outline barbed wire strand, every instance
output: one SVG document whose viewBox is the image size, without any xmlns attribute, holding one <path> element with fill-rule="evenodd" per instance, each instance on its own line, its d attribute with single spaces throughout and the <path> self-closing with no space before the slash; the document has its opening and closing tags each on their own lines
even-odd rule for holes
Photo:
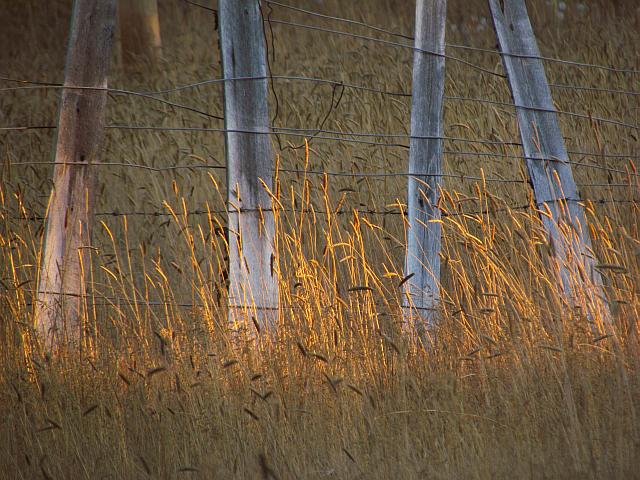
<svg viewBox="0 0 640 480">
<path fill-rule="evenodd" d="M 454 142 L 498 146 L 521 146 L 521 142 L 513 141 L 501 141 L 445 136 L 414 136 L 407 134 L 379 132 L 343 132 L 332 130 L 313 128 L 272 127 L 272 131 L 263 132 L 250 130 L 206 127 L 185 127 L 130 125 L 106 125 L 105 129 L 128 130 L 142 130 L 174 132 L 225 133 L 233 133 L 263 135 L 283 135 L 309 139 L 312 131 L 314 140 L 322 140 L 349 143 L 363 144 L 371 146 L 409 148 L 409 145 L 401 143 L 386 143 L 345 137 L 383 138 L 388 139 L 399 138 L 413 140 L 440 140 Z M 580 151 L 568 150 L 568 154 L 601 158 L 611 158 L 628 160 L 640 158 L 639 154 L 630 154 Z M 527 159 L 528 157 L 497 152 L 486 152 L 445 150 L 444 153 L 448 155 L 475 156 L 484 156 L 517 159 Z M 577 165 L 592 168 L 604 169 L 612 172 L 627 173 L 626 171 L 613 169 L 606 167 L 550 157 L 538 157 L 531 160 L 544 160 Z M 56 129 L 54 125 L 34 125 L 25 126 L 0 127 L 0 131 L 21 131 L 33 129 Z M 318 135 L 321 133 L 332 135 Z"/>
<path fill-rule="evenodd" d="M 98 91 L 105 91 L 120 95 L 131 95 L 154 100 L 172 107 L 189 111 L 219 120 L 225 120 L 222 116 L 212 114 L 198 109 L 194 107 L 167 101 L 159 98 L 153 95 L 167 92 L 150 93 L 138 92 L 117 88 L 68 86 L 61 84 L 41 84 L 24 80 L 19 80 L 4 76 L 3 75 L 0 79 L 14 82 L 27 83 L 34 83 L 34 85 L 24 87 L 11 87 L 0 90 L 1 91 L 6 91 L 43 88 L 46 89 L 72 89 Z M 487 104 L 497 105 L 546 113 L 554 113 L 590 121 L 595 121 L 636 130 L 640 130 L 640 127 L 620 120 L 601 117 L 590 114 L 578 113 L 559 109 L 551 108 L 536 107 L 489 99 L 459 96 L 446 96 L 445 100 L 470 101 Z M 215 80 L 216 83 L 231 81 L 241 81 L 273 78 L 271 77 L 239 77 L 241 78 L 219 79 Z M 6 131 L 12 129 L 8 127 L 0 129 Z M 214 83 L 214 80 L 208 80 L 207 83 Z"/>
<path fill-rule="evenodd" d="M 137 216 L 158 218 L 159 217 L 172 217 L 222 215 L 227 215 L 231 213 L 268 212 L 289 213 L 314 213 L 318 215 L 348 215 L 352 214 L 406 216 L 408 215 L 407 209 L 397 210 L 382 210 L 358 207 L 352 207 L 329 211 L 318 208 L 311 208 L 307 207 L 294 209 L 286 208 L 269 208 L 233 209 L 206 209 L 198 209 L 187 211 L 170 212 L 166 211 L 123 211 L 117 210 L 96 212 L 94 216 L 105 217 L 133 217 Z M 466 210 L 452 211 L 440 209 L 440 215 L 444 218 L 448 217 L 481 215 L 517 210 L 529 209 L 534 206 L 539 207 L 552 201 L 543 201 L 531 203 L 508 205 L 477 210 Z M 582 204 L 592 203 L 597 205 L 612 204 L 632 204 L 636 205 L 640 203 L 640 199 L 614 199 L 610 198 L 588 199 L 580 199 L 558 198 L 553 202 L 576 202 Z M 36 221 L 46 221 L 46 216 L 33 214 L 28 216 L 22 215 L 12 215 L 11 220 Z M 10 213 L 9 209 L 2 207 L 3 212 Z"/>
<path fill-rule="evenodd" d="M 200 169 L 209 170 L 215 169 L 220 170 L 227 170 L 225 165 L 198 164 L 184 165 L 175 165 L 163 167 L 156 167 L 144 164 L 125 162 L 99 162 L 95 163 L 77 162 L 33 161 L 22 161 L 5 163 L 5 167 L 36 165 L 72 165 L 88 167 L 117 167 L 134 168 L 157 172 L 164 172 L 178 170 L 196 170 Z M 489 152 L 477 152 L 449 151 L 445 150 L 443 154 L 449 156 L 476 156 L 497 157 L 523 160 L 562 163 L 581 168 L 586 168 L 621 174 L 630 177 L 639 178 L 640 174 L 632 171 L 581 162 L 560 159 L 553 157 L 544 157 L 530 158 L 520 155 L 513 155 Z M 401 176 L 441 176 L 445 177 L 473 179 L 480 178 L 454 174 L 441 174 L 435 175 L 416 173 L 394 172 L 396 173 L 371 173 L 372 176 L 396 175 Z M 278 171 L 288 173 L 305 173 L 304 169 L 295 169 L 279 168 Z M 321 172 L 315 172 L 309 171 L 309 173 L 325 173 L 330 176 L 336 176 L 338 172 L 325 171 Z M 360 172 L 355 175 L 369 175 L 365 172 Z M 500 179 L 488 179 L 488 181 L 496 181 Z"/>
<path fill-rule="evenodd" d="M 620 120 L 601 117 L 590 114 L 579 113 L 552 108 L 535 107 L 490 99 L 458 96 L 446 96 L 446 100 L 470 101 L 488 104 L 519 108 L 538 112 L 559 114 L 590 121 L 593 121 L 636 130 L 640 130 L 640 127 Z M 45 88 L 92 90 L 93 91 L 105 91 L 116 94 L 125 95 L 131 95 L 154 100 L 172 107 L 189 111 L 196 113 L 218 120 L 225 120 L 222 116 L 215 115 L 195 108 L 190 106 L 167 101 L 156 97 L 151 94 L 132 91 L 128 90 L 103 87 L 87 87 L 67 86 L 60 84 L 54 84 L 40 85 L 36 84 L 28 87 L 12 87 L 0 90 L 4 91 Z M 253 80 L 265 77 L 243 77 L 238 79 L 220 79 L 220 81 Z M 0 131 L 21 130 L 25 130 L 28 128 L 22 127 L 1 127 Z M 18 81 L 26 83 L 28 81 L 11 79 L 10 81 Z M 1 77 L 1 79 L 7 79 L 7 77 Z"/>
<path fill-rule="evenodd" d="M 514 178 L 497 178 L 482 176 L 473 176 L 464 174 L 446 173 L 411 172 L 344 172 L 321 170 L 284 168 L 278 168 L 277 172 L 288 173 L 294 173 L 304 175 L 316 175 L 334 177 L 367 178 L 409 177 L 414 178 L 449 178 L 464 181 L 476 181 L 490 183 L 509 183 L 528 184 L 529 180 Z M 35 165 L 74 165 L 88 167 L 118 166 L 132 168 L 139 168 L 144 170 L 161 172 L 184 169 L 212 169 L 225 170 L 227 166 L 219 165 L 183 165 L 163 167 L 154 167 L 146 165 L 120 162 L 104 162 L 87 164 L 83 162 L 30 161 L 24 162 L 14 162 L 8 165 L 16 166 Z M 630 183 L 577 183 L 577 187 L 635 188 L 637 187 Z M 617 171 L 631 177 L 640 177 L 640 174 L 622 171 Z M 453 154 L 468 153 L 472 155 L 482 154 L 482 152 L 449 152 Z M 539 158 L 531 158 L 532 161 L 547 161 L 551 159 Z M 592 165 L 578 164 L 584 167 Z M 526 158 L 517 156 L 514 158 Z M 607 170 L 606 166 L 601 168 Z"/>
<path fill-rule="evenodd" d="M 328 85 L 392 96 L 405 97 L 412 97 L 411 93 L 400 91 L 393 91 L 381 88 L 354 84 L 341 81 L 316 77 L 312 77 L 297 75 L 287 75 L 275 74 L 266 76 L 250 76 L 226 78 L 212 78 L 162 90 L 138 92 L 143 94 L 152 95 L 166 94 L 213 84 L 217 84 L 232 81 L 282 80 L 303 81 L 328 84 Z M 553 88 L 564 89 L 574 89 L 578 91 L 590 91 L 615 94 L 619 94 L 629 96 L 640 96 L 640 92 L 634 91 L 596 87 L 579 86 L 551 83 L 548 85 Z M 470 100 L 482 102 L 488 102 L 492 100 L 478 98 L 458 96 L 451 96 L 449 97 L 445 95 L 444 99 L 455 100 Z"/>
</svg>

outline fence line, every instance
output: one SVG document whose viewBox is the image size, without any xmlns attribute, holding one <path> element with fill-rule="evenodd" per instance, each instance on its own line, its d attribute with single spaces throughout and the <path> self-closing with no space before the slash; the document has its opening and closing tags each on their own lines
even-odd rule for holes
<svg viewBox="0 0 640 480">
<path fill-rule="evenodd" d="M 448 173 L 434 174 L 428 173 L 392 172 L 338 172 L 322 170 L 282 168 L 272 170 L 284 173 L 291 173 L 315 175 L 325 175 L 333 177 L 343 176 L 350 177 L 437 177 L 457 179 L 463 181 L 480 181 L 490 183 L 528 183 L 527 180 L 512 178 L 497 178 L 482 176 L 473 176 L 462 174 Z M 165 167 L 156 167 L 140 164 L 121 162 L 102 162 L 89 164 L 81 162 L 29 161 L 8 163 L 4 166 L 49 165 L 75 165 L 87 167 L 110 167 L 114 166 L 147 170 L 155 172 L 163 172 L 177 170 L 226 170 L 227 166 L 221 165 L 200 164 L 188 165 L 177 165 Z M 613 173 L 617 173 L 636 178 L 640 177 L 638 173 L 596 165 L 570 161 L 565 161 L 555 158 L 530 158 L 523 156 L 490 153 L 484 152 L 467 152 L 445 151 L 445 155 L 490 156 L 495 156 L 516 159 L 527 159 L 531 161 L 558 162 L 585 168 L 592 168 Z M 589 187 L 599 186 L 616 187 L 632 187 L 631 183 L 590 183 L 579 183 L 578 186 Z"/>
<path fill-rule="evenodd" d="M 505 142 L 477 139 L 471 139 L 452 137 L 430 137 L 412 136 L 405 134 L 368 133 L 330 131 L 316 128 L 302 129 L 295 129 L 284 127 L 272 127 L 272 132 L 260 132 L 248 130 L 230 129 L 206 127 L 200 127 L 128 125 L 106 125 L 105 129 L 174 132 L 211 133 L 237 133 L 261 135 L 279 135 L 290 136 L 312 140 L 325 140 L 346 143 L 364 144 L 369 146 L 392 147 L 408 149 L 410 145 L 397 143 L 385 143 L 331 136 L 310 135 L 296 132 L 328 132 L 344 136 L 412 139 L 439 139 L 448 141 L 500 146 L 521 146 L 521 143 L 514 141 Z M 569 154 L 583 156 L 629 160 L 640 158 L 639 154 L 592 152 L 573 150 L 568 150 Z M 473 156 L 482 156 L 518 159 L 527 159 L 522 155 L 508 154 L 496 152 L 460 151 L 450 150 L 443 153 L 450 155 Z M 0 131 L 17 131 L 55 129 L 55 125 L 26 125 L 22 126 L 0 127 Z M 566 163 L 593 167 L 597 166 L 556 159 L 552 157 L 540 157 L 533 160 L 559 161 Z M 18 162 L 13 165 L 30 163 Z"/>
<path fill-rule="evenodd" d="M 29 86 L 1 88 L 0 91 L 10 91 L 40 89 L 63 89 L 105 91 L 118 95 L 129 95 L 153 100 L 171 107 L 193 112 L 217 120 L 224 120 L 224 117 L 200 110 L 191 106 L 168 101 L 157 97 L 152 94 L 116 88 L 106 88 L 84 87 L 66 86 L 62 84 L 46 84 Z M 599 122 L 640 131 L 640 127 L 620 120 L 596 116 L 589 114 L 579 113 L 563 110 L 530 106 L 495 100 L 482 98 L 455 96 L 445 96 L 445 100 L 468 101 L 547 113 L 555 113 L 585 120 Z M 275 78 L 270 76 L 258 77 L 243 77 L 226 79 L 214 82 L 219 83 L 240 80 L 261 80 Z M 28 127 L 0 127 L 0 131 L 24 130 Z M 175 90 L 160 91 L 158 94 L 170 92 Z M 300 80 L 306 79 L 303 77 L 294 77 Z M 335 86 L 345 86 L 336 82 Z M 39 128 L 55 128 L 53 127 L 35 127 Z M 321 79 L 312 79 L 317 82 Z M 33 83 L 21 80 L 20 82 Z M 206 83 L 215 83 L 210 80 Z M 331 80 L 325 83 L 333 83 Z M 561 85 L 555 85 L 560 87 L 566 87 Z M 281 80 L 286 77 L 280 76 Z M 379 136 L 377 133 L 372 135 Z M 591 87 L 582 87 L 586 89 Z M 576 87 L 565 86 L 571 88 Z M 10 81 L 17 81 L 12 79 Z"/>
<path fill-rule="evenodd" d="M 350 215 L 355 213 L 367 215 L 390 216 L 407 216 L 406 208 L 395 210 L 388 209 L 382 210 L 357 207 L 328 211 L 321 208 L 301 208 L 293 209 L 289 208 L 265 209 L 239 209 L 240 212 L 265 211 L 270 211 L 284 213 L 312 213 L 320 215 Z M 195 209 L 194 210 L 173 212 L 163 211 L 108 211 L 96 212 L 94 216 L 107 217 L 151 217 L 155 218 L 164 217 L 204 216 L 229 214 L 227 209 Z M 533 209 L 541 205 L 529 202 L 522 204 L 515 204 L 478 210 L 452 211 L 445 211 L 441 212 L 442 217 L 450 217 L 482 215 L 512 211 Z M 577 201 L 583 204 L 605 205 L 609 204 L 632 205 L 640 206 L 640 199 L 618 199 L 606 198 L 590 199 L 559 199 L 563 201 Z M 31 221 L 44 221 L 47 217 L 40 215 L 12 215 L 10 220 Z M 11 214 L 10 210 L 4 207 L 0 207 L 6 214 Z"/>
<path fill-rule="evenodd" d="M 0 75 L 0 80 L 27 85 L 0 88 L 0 92 L 10 92 L 36 90 L 80 90 L 105 91 L 114 95 L 147 99 L 172 108 L 205 116 L 210 119 L 221 120 L 225 118 L 191 106 L 166 100 L 159 96 L 211 85 L 227 86 L 231 83 L 267 81 L 273 86 L 275 80 L 309 82 L 333 86 L 332 107 L 319 128 L 297 128 L 273 125 L 269 131 L 230 128 L 128 125 L 124 124 L 107 125 L 107 129 L 161 132 L 203 132 L 278 136 L 379 147 L 408 149 L 409 145 L 393 140 L 439 140 L 456 143 L 497 147 L 522 147 L 522 141 L 502 141 L 441 135 L 425 136 L 386 132 L 345 132 L 323 128 L 324 123 L 334 110 L 333 99 L 338 88 L 354 90 L 395 97 L 412 98 L 411 93 L 348 83 L 330 79 L 293 75 L 257 75 L 210 79 L 153 91 L 134 91 L 122 88 L 106 88 L 67 86 L 62 84 L 22 80 Z M 629 189 L 636 193 L 639 187 L 631 181 L 639 176 L 631 159 L 640 158 L 640 154 L 568 151 L 572 155 L 630 161 L 629 169 L 624 169 L 551 157 L 534 158 L 506 153 L 444 150 L 442 154 L 450 156 L 504 158 L 540 162 L 556 162 L 581 168 L 595 169 L 627 176 L 629 182 L 589 183 L 576 184 L 578 187 L 610 189 Z M 450 179 L 501 184 L 531 184 L 531 180 L 520 178 L 503 178 L 446 173 L 328 171 L 304 168 L 274 168 L 272 172 L 352 178 L 382 178 L 393 177 Z M 479 72 L 500 78 L 507 78 L 503 74 L 459 57 L 415 47 L 407 44 L 355 33 L 267 17 L 261 19 L 264 23 L 311 30 L 375 43 L 453 61 Z M 493 105 L 537 112 L 559 114 L 574 118 L 636 130 L 640 130 L 639 126 L 620 119 L 599 117 L 589 114 L 523 105 L 512 102 L 461 96 L 444 96 L 446 101 L 474 102 L 484 105 Z M 558 202 L 588 204 L 638 205 L 638 199 L 590 198 L 553 198 L 555 199 L 468 211 L 441 212 L 443 217 L 487 214 L 517 210 L 537 209 L 548 203 Z M 614 73 L 640 75 L 640 70 L 593 64 L 536 55 L 526 55 L 464 45 L 446 44 L 450 49 L 487 53 L 504 57 L 544 61 L 572 67 L 597 69 Z M 115 167 L 136 168 L 152 172 L 164 172 L 182 170 L 228 170 L 226 165 L 175 165 L 162 167 L 122 162 L 104 162 L 100 163 L 26 161 L 22 162 L 6 162 L 4 166 L 51 165 L 73 165 L 110 168 Z M 362 22 L 315 12 L 272 0 L 261 0 L 265 4 L 283 8 L 314 17 L 361 27 L 380 33 L 413 41 L 413 37 Z M 97 212 L 95 216 L 110 217 L 138 216 L 143 217 L 210 215 L 230 215 L 230 207 L 222 209 L 198 209 L 172 213 L 163 211 Z M 322 215 L 347 215 L 356 212 L 361 214 L 407 216 L 407 211 L 401 207 L 397 210 L 383 210 L 353 207 L 332 211 L 310 208 L 305 211 Z M 551 88 L 581 92 L 585 91 L 620 95 L 631 98 L 640 97 L 640 91 L 550 83 Z M 306 208 L 233 208 L 234 213 L 269 212 L 300 213 Z M 0 126 L 0 132 L 55 129 L 52 125 Z M 183 0 L 189 4 L 218 14 L 217 10 L 189 0 Z M 9 217 L 18 220 L 46 220 L 43 216 Z M 56 295 L 74 295 L 67 292 L 38 292 Z M 167 302 L 144 302 L 147 305 L 171 305 Z M 194 307 L 196 304 L 176 303 L 172 305 Z"/>
<path fill-rule="evenodd" d="M 45 293 L 54 296 L 78 298 L 82 298 L 84 303 L 91 306 L 111 306 L 115 307 L 121 304 L 129 306 L 169 307 L 178 308 L 222 308 L 222 305 L 216 305 L 217 302 L 213 301 L 209 303 L 196 303 L 129 299 L 129 298 L 90 294 L 78 295 L 65 292 L 50 291 Z M 269 307 L 250 305 L 224 305 L 229 308 L 245 310 L 268 310 L 305 311 L 311 308 L 315 308 L 319 307 L 324 310 L 339 308 L 351 310 L 345 300 L 331 304 L 316 305 L 310 303 L 307 305 L 280 305 L 277 307 Z M 346 290 L 345 293 L 372 292 L 373 288 L 369 287 L 355 286 Z M 11 289 L 14 291 L 23 291 L 29 293 L 37 293 L 36 291 L 28 289 Z M 431 308 L 417 307 L 411 307 L 417 310 L 434 310 Z M 29 301 L 24 304 L 28 306 L 33 306 L 39 303 Z M 376 306 L 388 307 L 389 303 L 378 303 Z M 96 298 L 108 300 L 100 303 L 96 302 Z M 377 315 L 392 315 L 390 312 L 380 313 Z M 402 316 L 402 313 L 398 311 L 397 316 Z M 397 307 L 399 311 L 401 307 Z"/>
<path fill-rule="evenodd" d="M 521 142 L 515 141 L 500 141 L 447 136 L 420 136 L 401 133 L 371 132 L 346 132 L 317 128 L 299 128 L 272 126 L 270 131 L 261 131 L 207 127 L 126 125 L 118 124 L 114 125 L 106 125 L 105 128 L 119 130 L 145 130 L 175 132 L 184 132 L 239 133 L 257 135 L 282 135 L 314 140 L 327 140 L 348 143 L 356 143 L 374 146 L 410 148 L 405 144 L 376 142 L 353 139 L 344 137 L 374 138 L 391 139 L 397 138 L 410 140 L 415 139 L 438 139 L 453 142 L 499 146 L 522 146 Z M 603 158 L 635 159 L 640 158 L 640 154 L 611 153 L 568 150 L 570 154 Z M 474 156 L 493 156 L 505 158 L 522 159 L 528 158 L 521 155 L 514 155 L 495 152 L 445 151 L 444 154 Z M 45 129 L 55 129 L 56 125 L 26 125 L 20 126 L 0 127 L 0 131 L 19 131 Z M 534 160 L 557 161 L 579 165 L 597 167 L 597 166 L 556 159 L 552 157 L 539 157 Z M 332 136 L 319 136 L 320 133 L 334 135 Z M 545 111 L 544 109 L 531 109 Z"/>
<path fill-rule="evenodd" d="M 617 89 L 612 89 L 600 87 L 595 87 L 577 86 L 562 84 L 550 83 L 549 85 L 551 88 L 560 89 L 582 91 L 587 91 L 601 93 L 618 94 L 635 97 L 640 96 L 640 92 L 634 91 L 629 91 Z"/>
<path fill-rule="evenodd" d="M 336 80 L 295 75 L 284 75 L 274 74 L 262 77 L 258 76 L 251 76 L 231 78 L 211 78 L 192 83 L 161 90 L 137 92 L 121 88 L 112 89 L 117 93 L 145 97 L 167 94 L 200 87 L 228 82 L 264 80 L 264 79 L 273 80 L 303 81 L 323 84 L 390 96 L 405 97 L 409 98 L 412 94 L 402 91 L 392 91 L 385 89 L 354 84 Z M 635 91 L 597 87 L 578 86 L 565 84 L 549 83 L 550 88 L 560 89 L 615 94 L 633 97 L 640 96 L 640 91 Z M 32 86 L 0 88 L 0 92 L 7 91 L 14 91 L 34 89 L 38 86 L 45 88 L 75 88 L 53 83 L 22 80 L 0 75 L 0 80 L 17 83 L 28 83 Z M 468 101 L 514 107 L 513 103 L 475 97 L 449 96 L 444 95 L 446 100 Z M 109 88 L 104 88 L 109 92 Z M 178 107 L 183 107 L 177 104 Z"/>
</svg>

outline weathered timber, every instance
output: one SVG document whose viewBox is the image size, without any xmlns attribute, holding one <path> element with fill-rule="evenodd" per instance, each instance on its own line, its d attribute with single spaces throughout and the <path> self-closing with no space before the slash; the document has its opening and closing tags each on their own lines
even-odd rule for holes
<svg viewBox="0 0 640 480">
<path fill-rule="evenodd" d="M 540 216 L 554 253 L 559 277 L 559 285 L 569 303 L 574 307 L 580 307 L 593 323 L 594 331 L 598 328 L 596 324 L 609 321 L 609 312 L 600 274 L 595 267 L 597 262 L 593 252 L 585 214 L 572 172 L 544 68 L 524 0 L 489 0 L 490 7 L 506 73 L 515 105 L 523 149 L 537 207 L 542 212 Z"/>
<path fill-rule="evenodd" d="M 409 157 L 409 173 L 427 173 L 427 176 L 411 176 L 408 180 L 408 241 L 405 270 L 405 275 L 410 278 L 404 283 L 405 293 L 405 319 L 420 331 L 433 326 L 437 319 L 439 302 L 441 233 L 440 212 L 438 204 L 442 179 L 443 133 L 443 101 L 444 97 L 446 0 L 418 0 L 416 5 L 415 48 L 413 70 L 410 150 Z"/>
<path fill-rule="evenodd" d="M 220 0 L 218 4 L 220 42 L 224 78 L 262 77 L 258 80 L 246 81 L 229 80 L 224 83 L 224 110 L 225 114 L 228 199 L 229 253 L 229 319 L 236 328 L 245 326 L 254 331 L 255 323 L 260 331 L 273 330 L 278 316 L 278 288 L 275 257 L 275 225 L 271 198 L 264 186 L 272 187 L 274 160 L 270 138 L 270 121 L 268 113 L 268 91 L 265 38 L 258 0 Z"/>
<path fill-rule="evenodd" d="M 47 212 L 46 225 L 35 315 L 36 330 L 44 347 L 49 350 L 58 346 L 81 346 L 83 337 L 82 310 L 85 295 L 84 270 L 88 265 L 95 186 L 95 169 L 88 165 L 99 162 L 104 135 L 104 121 L 107 96 L 107 81 L 116 17 L 116 0 L 75 0 L 73 9 L 66 64 L 64 87 L 60 99 L 52 191 Z"/>
</svg>

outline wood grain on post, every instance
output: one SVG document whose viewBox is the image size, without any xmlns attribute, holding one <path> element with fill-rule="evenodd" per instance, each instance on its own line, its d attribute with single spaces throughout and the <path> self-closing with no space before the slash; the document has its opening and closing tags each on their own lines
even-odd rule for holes
<svg viewBox="0 0 640 480">
<path fill-rule="evenodd" d="M 270 120 L 268 114 L 268 92 L 265 39 L 258 0 L 220 0 L 218 4 L 220 40 L 224 78 L 261 77 L 256 80 L 229 80 L 224 83 L 224 106 L 225 114 L 228 199 L 229 253 L 229 319 L 235 327 L 247 326 L 254 329 L 251 319 L 256 319 L 259 330 L 275 328 L 278 305 L 278 285 L 275 270 L 275 225 L 271 199 L 262 182 L 272 188 L 274 160 L 270 136 Z"/>
<path fill-rule="evenodd" d="M 418 331 L 433 326 L 437 318 L 439 301 L 441 232 L 439 200 L 441 182 L 443 146 L 443 110 L 445 67 L 445 40 L 446 0 L 418 0 L 416 6 L 415 46 L 413 70 L 410 151 L 409 158 L 409 173 L 414 175 L 408 178 L 408 242 L 405 271 L 408 280 L 404 283 L 405 293 L 406 319 L 414 322 Z"/>
<path fill-rule="evenodd" d="M 157 0 L 119 0 L 118 9 L 122 55 L 124 60 L 129 64 L 137 59 L 144 58 L 155 63 L 160 58 L 162 46 Z"/>
<path fill-rule="evenodd" d="M 555 253 L 561 287 L 569 301 L 575 306 L 584 307 L 591 320 L 608 321 L 609 313 L 600 273 L 594 268 L 597 262 L 592 250 L 591 241 L 584 211 L 572 172 L 544 68 L 524 0 L 502 0 L 489 0 L 493 21 L 516 110 L 522 144 L 537 207 L 552 215 L 542 214 L 541 219 Z M 569 225 L 571 234 L 563 233 L 562 224 Z"/>
<path fill-rule="evenodd" d="M 92 214 L 95 186 L 95 169 L 89 165 L 99 162 L 104 135 L 104 121 L 107 96 L 107 81 L 116 17 L 116 0 L 75 0 L 73 9 L 66 64 L 65 79 L 60 100 L 52 191 L 48 209 L 36 308 L 36 330 L 44 347 L 49 350 L 65 343 L 69 346 L 79 344 L 83 337 L 82 310 L 85 294 L 83 269 L 88 267 L 88 249 L 90 245 Z"/>
</svg>

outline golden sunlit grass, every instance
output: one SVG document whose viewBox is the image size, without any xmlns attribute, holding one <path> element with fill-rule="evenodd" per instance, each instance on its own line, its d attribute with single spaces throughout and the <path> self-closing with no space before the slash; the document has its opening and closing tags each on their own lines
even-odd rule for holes
<svg viewBox="0 0 640 480">
<path fill-rule="evenodd" d="M 0 470 L 5 478 L 636 478 L 640 451 L 638 338 L 640 250 L 638 183 L 633 159 L 572 155 L 572 161 L 618 169 L 576 168 L 575 177 L 580 184 L 625 183 L 625 188 L 581 187 L 614 320 L 608 331 L 591 326 L 585 311 L 570 309 L 561 296 L 538 212 L 529 208 L 530 189 L 526 183 L 494 183 L 491 178 L 527 179 L 522 160 L 497 155 L 521 155 L 518 147 L 446 143 L 446 150 L 486 155 L 447 154 L 445 172 L 485 178 L 479 181 L 446 179 L 443 195 L 443 316 L 427 352 L 403 333 L 400 289 L 405 241 L 404 205 L 405 177 L 329 177 L 311 172 L 405 172 L 407 149 L 311 140 L 307 152 L 300 138 L 281 137 L 275 194 L 282 310 L 277 337 L 258 346 L 231 333 L 225 316 L 225 175 L 223 169 L 158 171 L 117 167 L 100 168 L 99 197 L 85 310 L 86 332 L 82 354 L 42 357 L 30 338 L 42 221 L 24 219 L 43 215 L 50 186 L 50 167 L 12 163 L 51 161 L 52 130 L 2 133 L 0 236 Z M 395 91 L 410 91 L 411 53 L 274 25 L 271 73 L 323 77 Z M 276 81 L 272 104 L 278 126 L 314 128 L 326 117 L 325 129 L 346 131 L 407 133 L 411 100 L 307 83 Z M 560 22 L 542 2 L 530 8 L 544 55 L 637 68 L 637 12 L 625 6 L 614 26 L 606 1 L 581 14 L 575 2 L 566 2 L 575 22 Z M 220 75 L 211 16 L 178 0 L 161 5 L 166 60 L 160 66 L 136 75 L 115 64 L 112 85 L 139 90 L 159 90 Z M 1 12 L 4 74 L 41 81 L 61 81 L 68 7 L 25 2 Z M 224 165 L 223 138 L 220 134 L 109 130 L 104 160 L 157 166 Z M 450 99 L 445 109 L 446 135 L 508 142 L 518 139 L 513 109 Z M 111 96 L 108 124 L 221 127 L 219 122 L 142 98 Z M 560 117 L 569 151 L 639 154 L 637 130 Z M 638 97 L 555 89 L 559 109 L 636 123 Z M 0 92 L 2 125 L 54 125 L 56 91 Z M 411 33 L 413 4 L 325 1 L 325 11 Z M 505 80 L 447 62 L 447 96 L 510 100 Z M 487 7 L 451 1 L 448 41 L 492 48 L 496 41 L 481 20 Z M 637 76 L 547 64 L 552 83 L 637 90 Z M 220 115 L 221 87 L 212 84 L 161 97 Z M 449 53 L 501 73 L 499 57 L 453 50 Z M 275 9 L 272 17 L 329 26 L 322 22 Z M 11 16 L 30 14 L 29 29 L 12 28 Z M 575 295 L 591 300 L 592 292 L 582 290 Z"/>
</svg>

